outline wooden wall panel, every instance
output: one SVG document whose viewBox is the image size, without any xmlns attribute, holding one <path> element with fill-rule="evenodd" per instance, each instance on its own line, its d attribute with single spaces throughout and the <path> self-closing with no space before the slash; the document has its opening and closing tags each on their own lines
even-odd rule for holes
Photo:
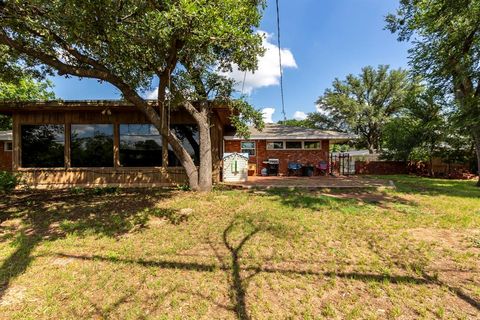
<svg viewBox="0 0 480 320">
<path fill-rule="evenodd" d="M 116 169 L 112 168 L 80 169 L 19 169 L 23 180 L 26 185 L 39 188 L 58 187 L 89 186 L 123 186 L 130 187 L 150 185 L 155 186 L 167 186 L 185 184 L 187 183 L 187 178 L 183 168 L 158 168 L 126 168 Z"/>
<path fill-rule="evenodd" d="M 115 124 L 115 133 L 118 133 L 118 125 L 122 123 L 129 124 L 143 124 L 149 122 L 142 113 L 130 110 L 112 110 L 106 109 L 102 111 L 58 111 L 44 110 L 25 112 L 17 112 L 13 114 L 14 129 L 13 127 L 14 145 L 13 160 L 14 170 L 21 172 L 26 185 L 42 188 L 51 187 L 91 186 L 111 185 L 124 186 L 162 186 L 188 183 L 184 169 L 176 167 L 148 168 L 125 168 L 119 167 L 118 143 L 119 143 L 117 135 L 115 135 L 115 168 L 70 168 L 69 128 L 70 124 L 85 124 L 108 123 Z M 40 168 L 21 168 L 21 124 L 65 124 L 66 134 L 65 168 L 44 169 Z M 220 178 L 223 141 L 222 125 L 217 116 L 213 114 L 212 127 L 213 177 L 214 182 L 219 182 Z M 194 124 L 193 119 L 184 112 L 171 112 L 170 117 L 170 124 Z"/>
</svg>

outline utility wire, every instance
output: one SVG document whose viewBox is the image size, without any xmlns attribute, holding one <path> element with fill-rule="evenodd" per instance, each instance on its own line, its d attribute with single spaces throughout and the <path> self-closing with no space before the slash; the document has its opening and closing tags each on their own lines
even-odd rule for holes
<svg viewBox="0 0 480 320">
<path fill-rule="evenodd" d="M 281 43 L 280 38 L 281 40 L 280 27 L 280 17 L 279 4 L 279 0 L 276 0 L 276 4 L 277 22 L 277 39 L 279 55 L 279 60 L 280 78 L 281 96 L 282 108 L 282 112 L 284 119 L 285 122 L 286 120 L 285 106 L 284 99 L 283 76 L 282 64 L 281 51 Z"/>
</svg>

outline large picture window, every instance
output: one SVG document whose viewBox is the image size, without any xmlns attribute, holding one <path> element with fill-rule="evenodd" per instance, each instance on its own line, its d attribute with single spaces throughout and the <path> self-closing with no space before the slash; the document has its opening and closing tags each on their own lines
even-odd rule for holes
<svg viewBox="0 0 480 320">
<path fill-rule="evenodd" d="M 29 168 L 39 168 L 64 167 L 64 148 L 65 144 L 64 125 L 21 125 L 21 135 L 22 155 L 21 157 L 22 167 Z"/>
<path fill-rule="evenodd" d="M 162 138 L 156 128 L 150 124 L 120 124 L 120 145 L 119 149 L 120 155 L 120 165 L 127 167 L 139 167 L 162 166 Z"/>
<path fill-rule="evenodd" d="M 172 125 L 170 129 L 174 130 L 177 137 L 181 142 L 184 147 L 190 155 L 194 161 L 195 165 L 199 165 L 200 160 L 199 135 L 198 129 L 196 125 Z M 175 155 L 170 145 L 169 147 L 168 156 L 168 166 L 173 167 L 178 167 L 182 165 Z"/>
<path fill-rule="evenodd" d="M 113 167 L 113 124 L 89 124 L 85 125 L 71 125 L 71 163 L 72 167 Z"/>
</svg>

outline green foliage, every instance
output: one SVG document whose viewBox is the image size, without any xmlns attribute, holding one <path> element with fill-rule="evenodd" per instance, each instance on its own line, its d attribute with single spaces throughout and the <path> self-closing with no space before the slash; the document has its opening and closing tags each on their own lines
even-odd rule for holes
<svg viewBox="0 0 480 320">
<path fill-rule="evenodd" d="M 480 31 L 479 23 L 480 11 L 480 0 L 459 0 L 455 1 L 445 0 L 420 0 L 416 1 L 406 0 L 401 0 L 399 8 L 396 13 L 387 16 L 387 28 L 398 35 L 400 41 L 413 41 L 413 47 L 410 51 L 410 60 L 414 72 L 429 80 L 437 89 L 455 97 L 456 105 L 454 119 L 459 128 L 466 129 L 475 141 L 478 164 L 480 164 Z"/>
<path fill-rule="evenodd" d="M 3 193 L 9 193 L 14 190 L 17 185 L 21 182 L 21 178 L 19 174 L 4 171 L 0 171 L 0 194 Z"/>
<path fill-rule="evenodd" d="M 248 139 L 250 135 L 248 128 L 248 124 L 253 124 L 256 128 L 260 129 L 260 130 L 264 128 L 264 124 L 262 115 L 261 111 L 257 110 L 242 98 L 242 99 L 235 100 L 231 101 L 229 105 L 233 112 L 231 119 L 232 124 L 236 129 L 238 135 L 244 137 Z"/>
<path fill-rule="evenodd" d="M 37 81 L 30 77 L 25 77 L 15 82 L 0 82 L 0 100 L 17 100 L 22 101 L 45 100 L 51 100 L 55 99 L 55 94 L 51 90 L 53 86 L 50 81 Z"/>
<path fill-rule="evenodd" d="M 446 108 L 446 103 L 442 100 L 442 96 L 435 91 L 431 89 L 422 92 L 418 91 L 412 92 L 406 101 L 405 107 L 401 111 L 400 115 L 393 119 L 386 125 L 384 133 L 384 144 L 386 151 L 387 157 L 400 160 L 408 160 L 425 161 L 430 159 L 436 154 L 440 154 L 441 143 L 445 141 L 448 133 L 448 128 L 447 115 L 443 113 Z"/>
<path fill-rule="evenodd" d="M 334 124 L 339 127 L 359 135 L 362 144 L 372 152 L 380 147 L 384 127 L 391 117 L 397 113 L 403 106 L 408 93 L 415 87 L 415 82 L 409 81 L 407 70 L 389 70 L 388 66 L 381 66 L 375 69 L 370 66 L 363 68 L 361 73 L 357 76 L 351 74 L 347 76 L 345 80 L 335 79 L 331 89 L 327 89 L 323 96 L 319 97 L 317 104 L 325 113 L 316 115 L 318 122 L 330 126 Z"/>
<path fill-rule="evenodd" d="M 18 79 L 21 75 L 17 74 L 15 79 L 11 80 L 6 79 L 3 81 L 0 80 L 0 100 L 17 101 L 50 100 L 55 99 L 55 94 L 51 91 L 52 87 L 52 83 L 49 81 L 44 81 L 36 80 L 30 75 L 26 75 Z M 12 126 L 11 118 L 0 114 L 0 130 L 10 130 Z"/>
<path fill-rule="evenodd" d="M 262 0 L 241 1 L 235 0 L 188 0 L 140 1 L 135 0 L 117 1 L 111 0 L 95 1 L 73 0 L 27 0 L 23 1 L 6 1 L 0 8 L 0 44 L 6 45 L 14 57 L 27 65 L 31 62 L 45 72 L 56 71 L 59 75 L 95 79 L 108 82 L 118 88 L 124 98 L 140 109 L 170 143 L 175 153 L 187 170 L 190 183 L 197 188 L 194 178 L 204 176 L 196 173 L 211 167 L 210 159 L 204 155 L 198 170 L 186 149 L 171 137 L 174 133 L 163 130 L 166 116 L 140 95 L 151 88 L 153 81 L 160 79 L 157 98 L 158 105 L 165 105 L 168 100 L 169 110 L 178 109 L 192 116 L 200 127 L 209 124 L 213 106 L 219 102 L 230 101 L 234 82 L 224 75 L 235 68 L 241 71 L 253 71 L 257 68 L 258 56 L 263 54 L 262 35 L 257 32 L 266 2 Z M 236 113 L 233 120 L 241 133 L 245 133 L 245 121 L 260 126 L 259 113 L 242 100 L 229 103 Z M 200 141 L 209 141 L 205 136 Z M 199 134 L 209 135 L 203 131 Z"/>
<path fill-rule="evenodd" d="M 283 125 L 301 127 L 316 129 L 325 130 L 333 130 L 337 131 L 344 132 L 348 131 L 348 128 L 342 123 L 337 121 L 328 115 L 323 113 L 317 112 L 307 113 L 307 118 L 303 120 L 290 119 L 279 121 L 278 123 Z"/>
</svg>

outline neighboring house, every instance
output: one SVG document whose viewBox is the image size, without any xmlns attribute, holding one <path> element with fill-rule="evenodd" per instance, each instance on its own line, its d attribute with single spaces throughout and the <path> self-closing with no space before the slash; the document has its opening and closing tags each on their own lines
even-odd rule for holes
<svg viewBox="0 0 480 320">
<path fill-rule="evenodd" d="M 0 114 L 12 115 L 13 121 L 13 170 L 22 173 L 22 177 L 29 185 L 38 186 L 109 185 L 132 186 L 149 185 L 147 186 L 179 184 L 186 183 L 186 175 L 177 158 L 164 140 L 141 112 L 131 104 L 123 101 L 54 101 L 50 102 L 0 102 Z M 217 183 L 221 178 L 221 167 L 223 155 L 223 131 L 229 124 L 230 109 L 226 107 L 216 106 L 212 115 L 211 131 L 213 168 L 213 180 Z M 198 164 L 199 158 L 199 138 L 196 123 L 184 112 L 171 111 L 169 122 L 188 151 Z"/>
<path fill-rule="evenodd" d="M 267 168 L 274 169 L 269 173 L 282 175 L 288 174 L 288 163 L 298 163 L 302 165 L 310 165 L 317 166 L 319 162 L 324 161 L 328 162 L 329 158 L 329 154 L 330 144 L 348 141 L 356 138 L 355 136 L 338 132 L 296 127 L 274 124 L 267 124 L 263 130 L 259 131 L 254 128 L 250 129 L 251 134 L 248 140 L 236 135 L 227 135 L 224 137 L 225 143 L 225 152 L 249 153 L 250 172 L 260 176 L 263 168 Z"/>
<path fill-rule="evenodd" d="M 0 171 L 11 171 L 12 169 L 12 160 L 13 148 L 12 135 L 12 131 L 0 131 Z"/>
</svg>

